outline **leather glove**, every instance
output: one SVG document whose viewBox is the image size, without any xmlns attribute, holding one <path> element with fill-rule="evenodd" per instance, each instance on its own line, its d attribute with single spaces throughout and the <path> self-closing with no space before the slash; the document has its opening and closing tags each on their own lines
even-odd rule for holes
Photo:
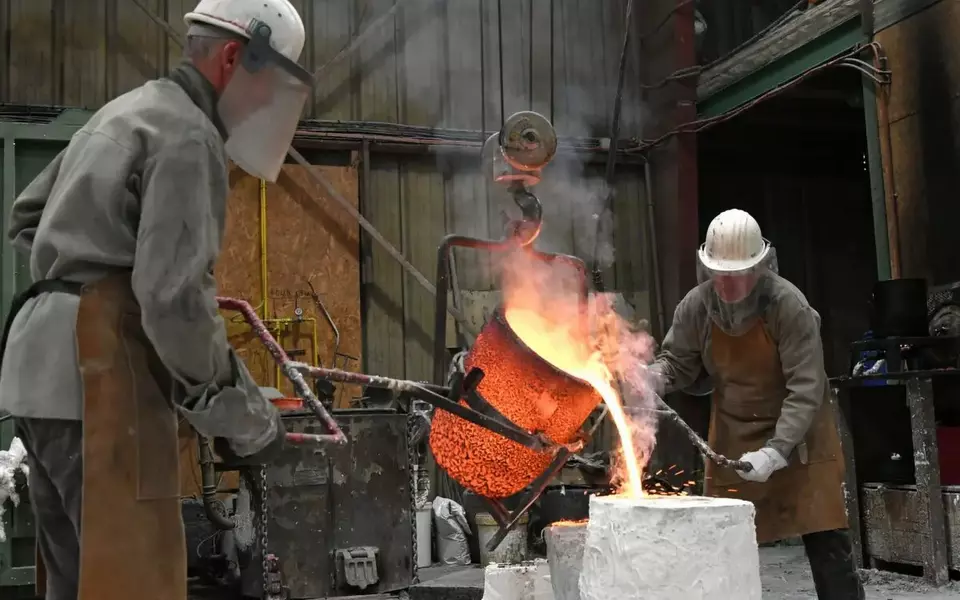
<svg viewBox="0 0 960 600">
<path fill-rule="evenodd" d="M 745 453 L 740 459 L 740 461 L 749 463 L 753 466 L 753 470 L 749 472 L 740 471 L 736 471 L 741 478 L 747 481 L 758 482 L 762 483 L 767 481 L 773 473 L 787 466 L 787 460 L 777 451 L 772 448 L 764 447 L 757 451 Z"/>
<path fill-rule="evenodd" d="M 273 462 L 279 455 L 285 447 L 285 429 L 279 414 L 276 418 L 277 431 L 275 437 L 260 451 L 245 457 L 238 456 L 230 446 L 227 438 L 214 438 L 213 442 L 214 450 L 224 463 L 233 466 L 256 466 Z"/>
</svg>

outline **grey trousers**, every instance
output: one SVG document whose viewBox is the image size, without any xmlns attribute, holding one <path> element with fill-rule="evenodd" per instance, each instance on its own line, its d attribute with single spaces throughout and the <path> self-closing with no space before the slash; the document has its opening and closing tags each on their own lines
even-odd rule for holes
<svg viewBox="0 0 960 600">
<path fill-rule="evenodd" d="M 82 485 L 82 422 L 50 419 L 17 419 L 18 433 L 28 453 L 27 459 L 30 470 L 28 480 L 30 502 L 36 518 L 38 547 L 46 569 L 46 600 L 76 600 L 78 595 L 80 551 L 80 529 Z"/>
</svg>

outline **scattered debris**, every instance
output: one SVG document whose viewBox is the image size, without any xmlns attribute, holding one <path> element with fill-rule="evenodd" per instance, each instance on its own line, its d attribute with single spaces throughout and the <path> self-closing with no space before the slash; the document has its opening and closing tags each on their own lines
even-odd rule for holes
<svg viewBox="0 0 960 600">
<path fill-rule="evenodd" d="M 6 536 L 3 525 L 3 517 L 7 500 L 8 498 L 16 508 L 19 504 L 20 498 L 17 492 L 17 471 L 21 472 L 25 478 L 28 474 L 28 466 L 26 462 L 27 452 L 19 437 L 14 437 L 8 450 L 0 450 L 0 542 L 6 541 Z"/>
</svg>

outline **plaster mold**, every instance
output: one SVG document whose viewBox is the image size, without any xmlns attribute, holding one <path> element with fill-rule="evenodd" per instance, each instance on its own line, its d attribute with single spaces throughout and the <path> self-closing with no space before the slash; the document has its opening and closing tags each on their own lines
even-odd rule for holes
<svg viewBox="0 0 960 600">
<path fill-rule="evenodd" d="M 554 596 L 551 588 L 549 568 L 546 560 L 538 559 L 533 561 L 514 564 L 490 564 L 485 568 L 483 600 L 554 600 Z"/>
<path fill-rule="evenodd" d="M 544 533 L 547 551 L 547 559 L 549 564 L 550 578 L 555 600 L 581 600 L 579 585 L 579 579 L 582 568 L 582 561 L 587 530 L 587 521 L 580 522 L 562 522 L 553 524 L 547 527 Z"/>
<path fill-rule="evenodd" d="M 595 497 L 591 498 L 580 585 L 582 600 L 610 600 L 614 598 L 655 598 L 659 600 L 761 600 L 759 556 L 754 523 L 754 506 L 748 502 L 721 498 L 653 496 L 641 498 Z"/>
</svg>

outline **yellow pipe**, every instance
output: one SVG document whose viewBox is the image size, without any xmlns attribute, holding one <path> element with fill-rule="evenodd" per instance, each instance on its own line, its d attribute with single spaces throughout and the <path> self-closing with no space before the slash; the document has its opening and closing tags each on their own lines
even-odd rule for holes
<svg viewBox="0 0 960 600">
<path fill-rule="evenodd" d="M 310 323 L 312 326 L 311 340 L 312 344 L 313 361 L 305 361 L 312 366 L 319 365 L 318 342 L 318 328 L 317 319 L 313 317 L 294 318 L 287 317 L 283 318 L 273 318 L 263 319 L 264 323 L 268 330 L 275 330 L 277 333 L 276 337 L 279 344 L 282 334 L 286 331 L 287 327 L 297 323 Z M 276 366 L 275 374 L 278 390 L 281 379 L 281 370 L 279 365 Z"/>
<path fill-rule="evenodd" d="M 279 341 L 287 325 L 304 322 L 312 323 L 312 343 L 313 358 L 312 365 L 319 365 L 318 334 L 317 320 L 313 317 L 301 318 L 269 318 L 269 298 L 268 275 L 267 246 L 267 182 L 260 178 L 259 185 L 260 217 L 260 250 L 262 318 L 265 325 L 269 331 L 272 325 L 276 325 L 276 336 Z M 279 390 L 282 374 L 278 364 L 275 371 L 275 385 Z"/>
<path fill-rule="evenodd" d="M 261 288 L 262 318 L 265 319 L 269 316 L 268 305 L 268 279 L 267 256 L 267 196 L 266 192 L 267 188 L 266 181 L 261 178 L 260 183 L 260 254 L 261 276 Z"/>
</svg>

